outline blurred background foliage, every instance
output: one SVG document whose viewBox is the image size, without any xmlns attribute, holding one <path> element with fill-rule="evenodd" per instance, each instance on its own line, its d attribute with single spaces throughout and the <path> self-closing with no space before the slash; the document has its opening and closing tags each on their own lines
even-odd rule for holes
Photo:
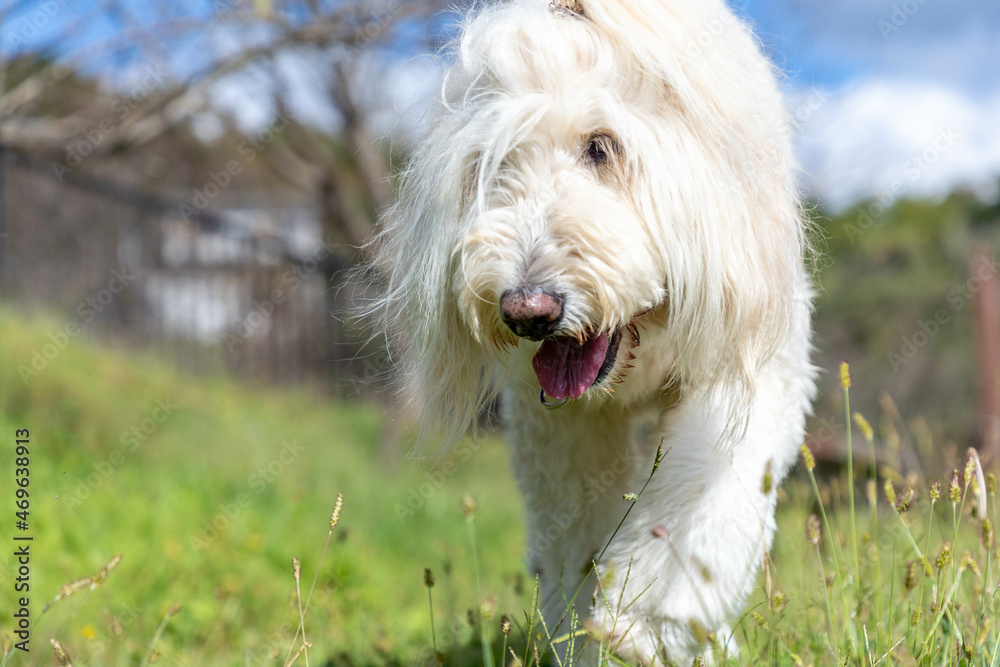
<svg viewBox="0 0 1000 667">
<path fill-rule="evenodd" d="M 982 202 L 968 192 L 957 192 L 942 200 L 900 200 L 879 216 L 871 217 L 882 206 L 876 201 L 865 201 L 836 216 L 824 216 L 820 208 L 814 214 L 819 231 L 815 333 L 816 364 L 825 369 L 825 391 L 817 406 L 817 416 L 834 415 L 841 411 L 835 369 L 841 359 L 851 363 L 859 406 L 877 406 L 880 393 L 891 397 L 902 415 L 928 415 L 938 442 L 961 445 L 960 452 L 980 441 L 979 378 L 975 336 L 976 299 L 982 294 L 973 278 L 980 273 L 996 278 L 997 268 L 973 260 L 975 249 L 988 249 L 991 260 L 1000 244 L 1000 205 Z M 921 321 L 935 333 L 924 338 Z M 935 315 L 942 311 L 944 323 L 935 325 Z"/>
<path fill-rule="evenodd" d="M 485 600 L 507 612 L 526 607 L 517 494 L 506 470 L 506 453 L 490 435 L 454 475 L 441 476 L 405 461 L 409 442 L 400 410 L 384 388 L 389 377 L 383 345 L 352 313 L 378 291 L 378 283 L 356 269 L 367 262 L 363 249 L 413 145 L 439 72 L 437 52 L 455 30 L 457 15 L 447 1 L 191 0 L 169 4 L 119 0 L 72 3 L 15 1 L 0 4 L 0 419 L 4 432 L 27 426 L 37 434 L 38 533 L 37 600 L 51 599 L 62 584 L 97 571 L 117 551 L 126 556 L 118 576 L 121 593 L 134 591 L 140 619 L 122 632 L 129 597 L 95 590 L 99 602 L 74 613 L 58 604 L 41 625 L 46 636 L 63 636 L 87 664 L 137 664 L 170 604 L 186 604 L 159 644 L 182 664 L 209 664 L 213 656 L 246 656 L 250 664 L 274 664 L 295 631 L 289 559 L 319 554 L 334 495 L 346 492 L 345 521 L 318 587 L 330 601 L 313 611 L 330 664 L 410 664 L 426 657 L 428 638 L 422 568 L 432 565 L 442 576 L 443 626 L 456 628 L 449 650 L 472 641 L 464 610 Z M 998 309 L 994 268 L 987 281 L 971 282 L 1000 248 L 1000 180 L 984 172 L 975 187 L 958 185 L 937 196 L 872 188 L 846 204 L 811 193 L 816 249 L 815 363 L 824 370 L 809 439 L 821 457 L 837 466 L 846 453 L 842 398 L 835 369 L 845 359 L 854 370 L 853 407 L 893 428 L 878 429 L 901 471 L 935 477 L 960 465 L 961 451 L 981 444 L 995 406 L 996 369 L 989 352 L 999 344 L 975 314 Z M 253 472 L 277 459 L 288 439 L 307 447 L 210 545 L 198 549 L 190 542 L 251 486 Z M 165 395 L 182 407 L 106 477 L 98 470 Z M 477 595 L 460 498 L 470 488 L 480 495 L 479 536 L 485 582 Z M 842 98 L 828 93 L 810 96 L 795 118 L 837 110 Z M 0 555 L 0 607 L 11 601 L 11 561 Z M 69 506 L 82 488 L 91 490 L 85 503 Z"/>
</svg>

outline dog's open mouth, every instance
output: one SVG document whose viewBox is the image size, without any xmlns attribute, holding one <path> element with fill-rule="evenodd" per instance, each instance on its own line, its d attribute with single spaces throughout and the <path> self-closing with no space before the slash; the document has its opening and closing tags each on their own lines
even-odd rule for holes
<svg viewBox="0 0 1000 667">
<path fill-rule="evenodd" d="M 615 365 L 621 338 L 621 328 L 610 334 L 606 331 L 585 338 L 582 343 L 573 337 L 561 337 L 544 341 L 531 362 L 542 390 L 547 396 L 557 400 L 580 398 L 592 385 L 603 381 Z"/>
</svg>

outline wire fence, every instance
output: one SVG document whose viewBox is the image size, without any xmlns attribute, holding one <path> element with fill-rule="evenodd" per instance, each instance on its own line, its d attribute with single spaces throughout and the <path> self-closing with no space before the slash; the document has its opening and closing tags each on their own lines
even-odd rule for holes
<svg viewBox="0 0 1000 667">
<path fill-rule="evenodd" d="M 318 215 L 310 207 L 206 209 L 188 216 L 171 200 L 145 194 L 92 175 L 65 174 L 55 179 L 49 167 L 32 158 L 9 150 L 0 154 L 0 281 L 4 302 L 66 318 L 62 330 L 121 346 L 150 351 L 182 367 L 206 372 L 226 372 L 265 383 L 301 383 L 338 396 L 378 389 L 381 360 L 377 345 L 369 345 L 364 325 L 353 319 L 354 305 L 370 297 L 371 287 L 354 280 L 350 264 L 336 244 L 324 238 Z"/>
</svg>

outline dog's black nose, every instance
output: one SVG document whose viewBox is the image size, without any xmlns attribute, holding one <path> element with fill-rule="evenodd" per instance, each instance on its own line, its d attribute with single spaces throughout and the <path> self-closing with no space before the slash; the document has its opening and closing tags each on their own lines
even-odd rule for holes
<svg viewBox="0 0 1000 667">
<path fill-rule="evenodd" d="M 557 327 L 563 316 L 563 297 L 550 292 L 538 290 L 517 290 L 504 293 L 500 301 L 501 319 L 517 336 L 537 341 L 552 333 Z"/>
</svg>

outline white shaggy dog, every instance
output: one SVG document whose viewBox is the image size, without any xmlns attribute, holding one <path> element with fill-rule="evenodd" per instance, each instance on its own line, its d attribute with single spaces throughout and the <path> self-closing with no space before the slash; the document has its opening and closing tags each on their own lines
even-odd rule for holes
<svg viewBox="0 0 1000 667">
<path fill-rule="evenodd" d="M 794 462 L 815 386 L 809 356 L 810 289 L 804 262 L 806 243 L 788 124 L 771 66 L 749 31 L 720 0 L 512 0 L 473 11 L 464 23 L 428 133 L 403 176 L 399 196 L 376 242 L 378 269 L 385 275 L 384 325 L 398 354 L 405 395 L 415 403 L 427 439 L 454 443 L 498 392 L 511 443 L 515 473 L 526 500 L 530 569 L 539 574 L 547 628 L 556 637 L 570 631 L 569 603 L 597 645 L 644 663 L 686 661 L 703 652 L 710 632 L 725 646 L 731 622 L 752 589 L 774 532 L 775 486 Z M 638 492 L 651 472 L 660 442 L 668 452 L 624 524 L 615 532 L 628 506 L 622 495 Z M 573 656 L 594 665 L 599 653 L 577 636 Z M 568 655 L 568 641 L 555 650 Z"/>
</svg>

